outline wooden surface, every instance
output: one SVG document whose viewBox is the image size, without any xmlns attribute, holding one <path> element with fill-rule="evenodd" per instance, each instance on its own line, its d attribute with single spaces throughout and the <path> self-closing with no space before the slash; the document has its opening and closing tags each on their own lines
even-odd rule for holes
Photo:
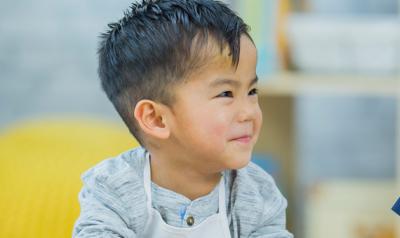
<svg viewBox="0 0 400 238">
<path fill-rule="evenodd" d="M 263 124 L 258 142 L 255 148 L 255 152 L 271 155 L 280 165 L 281 175 L 278 179 L 281 181 L 282 187 L 280 187 L 281 191 L 287 198 L 289 205 L 287 212 L 287 221 L 289 230 L 293 230 L 293 222 L 294 205 L 293 199 L 295 168 L 295 160 L 294 156 L 295 152 L 294 143 L 294 131 L 293 124 L 294 120 L 293 107 L 293 98 L 289 97 L 271 96 L 273 97 L 262 96 L 259 100 L 261 108 L 263 112 Z"/>
<path fill-rule="evenodd" d="M 291 73 L 283 73 L 265 78 L 261 78 L 258 85 L 260 106 L 263 112 L 263 125 L 259 140 L 254 151 L 271 155 L 279 161 L 281 168 L 283 188 L 289 204 L 287 212 L 288 229 L 292 231 L 295 224 L 293 216 L 296 210 L 294 199 L 296 185 L 295 181 L 296 171 L 296 147 L 294 121 L 295 123 L 294 104 L 296 96 L 305 95 L 321 95 L 354 96 L 396 97 L 400 96 L 400 77 L 396 76 L 391 77 L 344 75 L 329 76 Z M 400 128 L 400 120 L 397 121 L 397 148 L 400 148 L 400 142 L 399 138 Z M 397 149 L 398 157 L 397 155 L 398 166 L 397 171 L 400 171 L 400 150 Z M 400 176 L 397 177 L 397 190 L 400 191 Z M 398 231 L 396 237 L 400 237 L 400 224 L 397 222 Z M 400 103 L 398 103 L 398 114 L 400 119 Z"/>
</svg>

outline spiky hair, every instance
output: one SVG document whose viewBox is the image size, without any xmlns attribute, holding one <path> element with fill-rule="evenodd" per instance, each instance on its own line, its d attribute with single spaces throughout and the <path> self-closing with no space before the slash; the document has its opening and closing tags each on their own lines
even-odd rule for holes
<svg viewBox="0 0 400 238">
<path fill-rule="evenodd" d="M 221 53 L 227 46 L 232 61 L 232 65 L 236 67 L 238 63 L 240 51 L 240 38 L 243 33 L 248 36 L 248 26 L 231 10 L 222 2 L 210 0 L 143 0 L 138 3 L 133 3 L 130 8 L 118 22 L 110 23 L 107 32 L 102 34 L 98 51 L 99 63 L 98 71 L 103 90 L 118 112 L 133 135 L 143 145 L 139 129 L 134 119 L 133 112 L 137 102 L 143 99 L 158 101 L 168 105 L 173 102 L 173 95 L 170 91 L 173 85 L 185 79 L 186 75 L 200 67 L 206 60 L 207 52 L 204 50 L 211 38 L 214 45 L 218 46 Z"/>
</svg>

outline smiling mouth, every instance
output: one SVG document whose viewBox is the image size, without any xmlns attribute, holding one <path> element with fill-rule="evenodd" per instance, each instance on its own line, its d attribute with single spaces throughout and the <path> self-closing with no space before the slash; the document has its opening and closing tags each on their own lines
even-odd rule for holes
<svg viewBox="0 0 400 238">
<path fill-rule="evenodd" d="M 232 139 L 232 141 L 236 141 L 244 144 L 247 144 L 251 141 L 252 137 L 248 135 L 244 135 L 246 136 L 242 136 Z"/>
</svg>

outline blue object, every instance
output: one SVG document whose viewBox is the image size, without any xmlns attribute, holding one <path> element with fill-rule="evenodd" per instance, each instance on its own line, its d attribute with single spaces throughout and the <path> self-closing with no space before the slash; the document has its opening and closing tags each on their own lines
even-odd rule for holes
<svg viewBox="0 0 400 238">
<path fill-rule="evenodd" d="M 400 215 L 400 198 L 399 197 L 393 206 L 392 209 L 397 215 Z"/>
<path fill-rule="evenodd" d="M 253 154 L 251 161 L 252 159 L 252 161 L 263 169 L 274 177 L 277 178 L 280 171 L 279 170 L 279 165 L 277 161 L 272 158 L 272 156 L 261 154 Z"/>
<path fill-rule="evenodd" d="M 181 219 L 181 223 L 182 225 L 185 216 L 187 207 L 183 206 L 182 206 L 179 211 L 180 219 Z"/>
</svg>

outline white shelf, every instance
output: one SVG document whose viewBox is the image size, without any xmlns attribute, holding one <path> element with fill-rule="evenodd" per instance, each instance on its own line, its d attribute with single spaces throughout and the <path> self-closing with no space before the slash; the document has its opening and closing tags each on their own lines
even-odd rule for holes
<svg viewBox="0 0 400 238">
<path fill-rule="evenodd" d="M 329 75 L 325 76 L 321 75 L 313 75 L 293 73 L 283 73 L 261 79 L 259 85 L 261 96 L 277 95 L 275 96 L 293 96 L 305 94 L 336 94 L 359 95 L 382 96 L 396 97 L 396 96 L 400 95 L 400 76 L 387 77 L 355 76 L 348 75 L 338 76 Z"/>
<path fill-rule="evenodd" d="M 396 139 L 397 159 L 396 192 L 400 192 L 400 76 L 381 76 L 343 75 L 324 75 L 285 72 L 260 79 L 259 83 L 260 97 L 260 103 L 267 112 L 269 122 L 265 129 L 268 133 L 264 133 L 262 138 L 269 143 L 260 144 L 260 148 L 267 148 L 286 160 L 286 170 L 289 174 L 294 173 L 292 169 L 296 163 L 295 158 L 296 149 L 294 145 L 293 118 L 293 100 L 296 96 L 303 95 L 323 95 L 346 96 L 363 96 L 386 97 L 394 98 L 397 102 Z M 394 222 L 396 225 L 395 237 L 400 238 L 400 219 L 393 214 Z M 290 184 L 294 182 L 294 177 L 290 177 Z M 268 138 L 274 138 L 274 140 L 268 140 Z M 280 137 L 280 141 L 275 139 Z M 290 198 L 293 199 L 292 193 Z"/>
</svg>

